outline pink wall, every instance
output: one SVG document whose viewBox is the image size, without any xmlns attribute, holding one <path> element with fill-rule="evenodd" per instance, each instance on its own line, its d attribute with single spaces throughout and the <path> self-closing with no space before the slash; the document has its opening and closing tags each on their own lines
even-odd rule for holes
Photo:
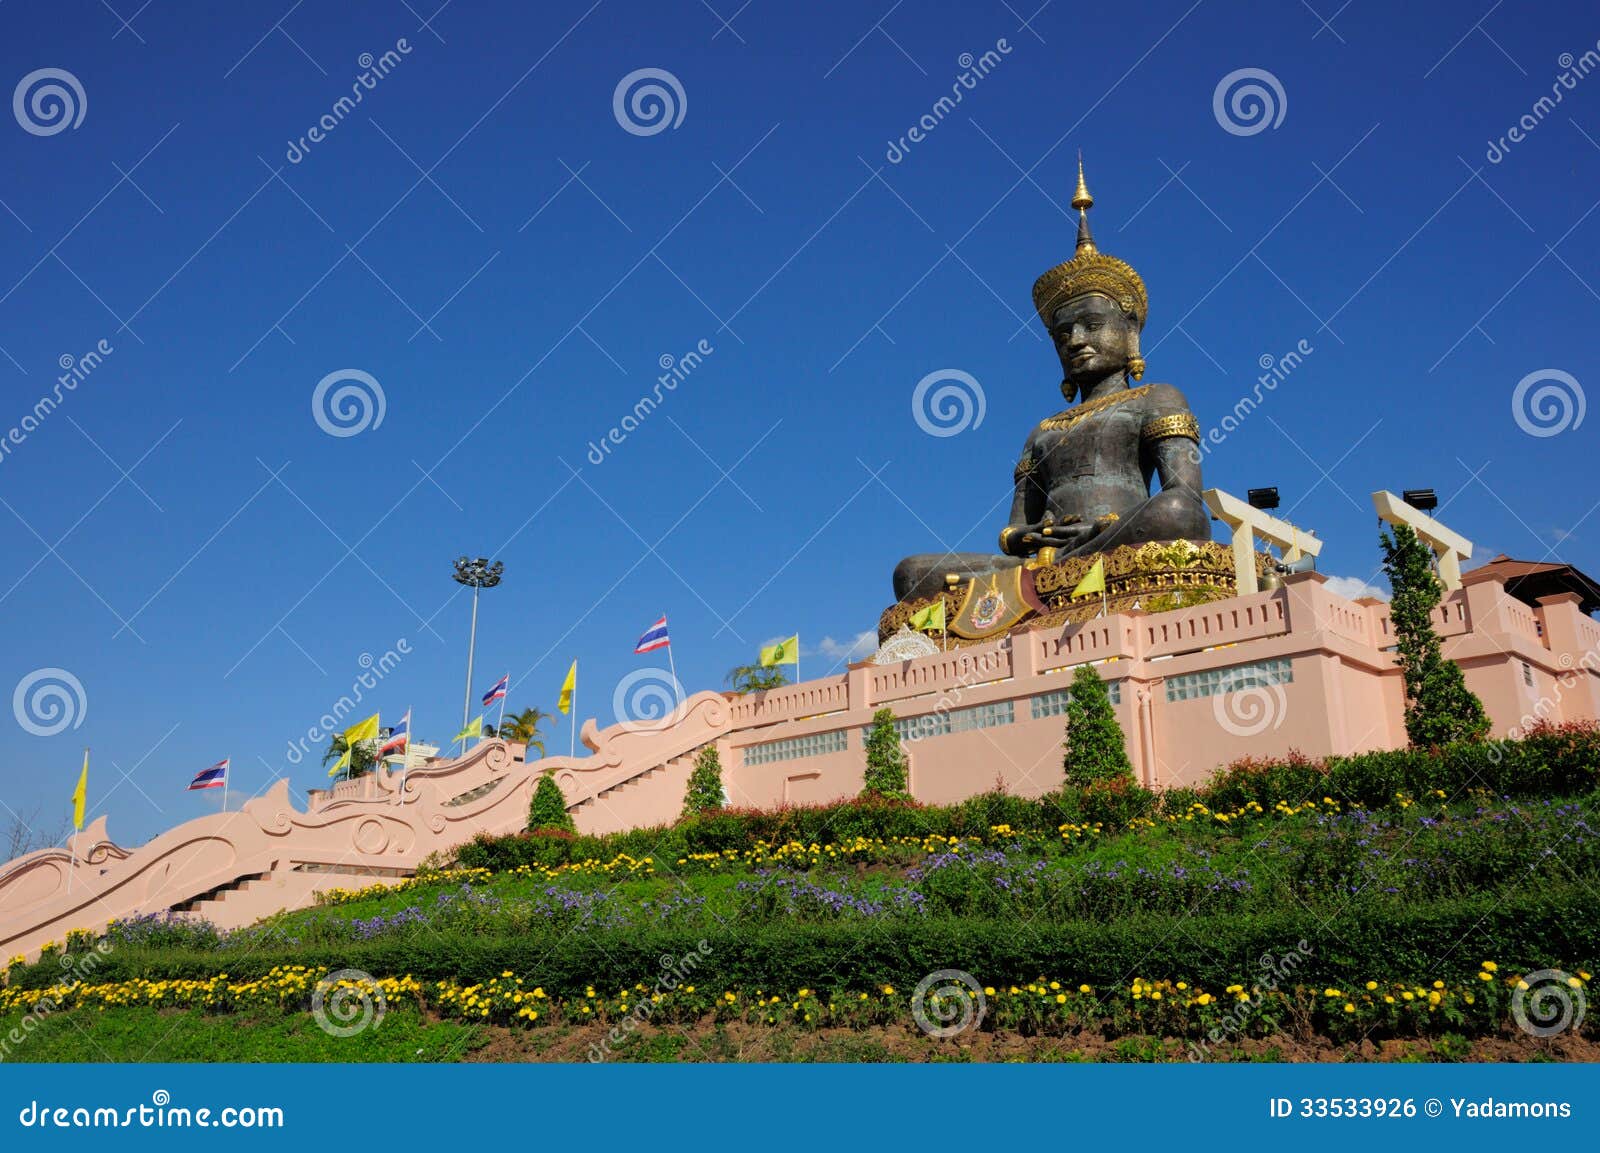
<svg viewBox="0 0 1600 1153">
<path fill-rule="evenodd" d="M 308 903 L 317 888 L 352 887 L 403 874 L 479 834 L 520 832 L 538 775 L 553 772 L 581 831 L 600 832 L 667 823 L 678 817 L 694 756 L 708 744 L 719 748 L 730 804 L 745 806 L 818 803 L 858 793 L 864 768 L 863 732 L 876 708 L 891 707 L 899 719 L 933 721 L 938 732 L 906 743 L 911 792 L 926 803 L 952 802 L 996 787 L 1033 797 L 1061 785 L 1062 716 L 1034 717 L 1034 699 L 1065 690 L 1076 666 L 1091 660 L 1114 691 L 1128 752 L 1140 781 L 1157 788 L 1201 784 L 1219 767 L 1245 755 L 1278 757 L 1294 749 L 1313 757 L 1403 746 L 1403 692 L 1385 603 L 1336 597 L 1316 574 L 1303 574 L 1279 589 L 1162 614 L 1127 613 L 1066 627 L 1037 629 L 993 642 L 885 666 L 857 665 L 840 674 L 739 698 L 701 691 L 658 722 L 582 726 L 587 755 L 522 762 L 521 748 L 487 741 L 459 760 L 435 762 L 400 779 L 384 772 L 313 794 L 304 813 L 293 808 L 284 782 L 234 812 L 195 819 L 130 852 L 109 841 L 103 817 L 60 849 L 43 850 L 0 867 L 0 954 L 26 953 L 74 928 L 99 929 L 110 919 L 187 903 L 225 928 Z M 1490 580 L 1453 593 L 1435 617 L 1446 648 L 1489 711 L 1496 736 L 1519 732 L 1537 719 L 1564 721 L 1600 718 L 1600 628 L 1569 594 L 1527 607 Z M 1267 671 L 1265 681 L 1238 683 L 1241 666 Z M 68 863 L 75 862 L 74 891 L 66 893 Z"/>
</svg>

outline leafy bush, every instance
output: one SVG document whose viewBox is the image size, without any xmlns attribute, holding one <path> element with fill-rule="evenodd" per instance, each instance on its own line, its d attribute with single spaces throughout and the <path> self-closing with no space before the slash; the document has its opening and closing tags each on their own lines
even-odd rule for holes
<svg viewBox="0 0 1600 1153">
<path fill-rule="evenodd" d="M 866 741 L 866 764 L 862 797 L 908 798 L 906 772 L 900 739 L 892 709 L 882 708 L 874 713 L 872 726 Z"/>
<path fill-rule="evenodd" d="M 1344 803 L 1382 808 L 1402 795 L 1416 800 L 1440 792 L 1454 798 L 1475 787 L 1506 797 L 1574 795 L 1592 790 L 1600 779 L 1600 727 L 1588 721 L 1558 725 L 1540 723 L 1521 739 L 1495 742 L 1463 741 L 1437 748 L 1379 751 L 1315 761 L 1297 753 L 1277 761 L 1244 758 L 1219 771 L 1198 795 L 1212 808 L 1231 809 L 1252 801 L 1270 808 L 1278 799 L 1293 803 L 1328 795 Z"/>
<path fill-rule="evenodd" d="M 546 772 L 540 777 L 531 802 L 528 828 L 532 831 L 559 830 L 576 833 L 576 826 L 568 810 L 564 796 L 552 773 Z"/>
<path fill-rule="evenodd" d="M 1064 760 L 1065 781 L 1069 787 L 1085 788 L 1098 782 L 1121 778 L 1133 781 L 1132 767 L 1126 753 L 1124 734 L 1117 720 L 1105 684 L 1091 663 L 1080 664 L 1073 676 L 1066 708 L 1066 732 Z"/>
<path fill-rule="evenodd" d="M 725 800 L 720 759 L 715 744 L 709 744 L 700 750 L 688 781 L 682 816 L 689 816 L 706 811 L 720 808 Z"/>
<path fill-rule="evenodd" d="M 1136 819 L 1148 819 L 1157 810 L 1158 798 L 1156 794 L 1135 782 L 1130 774 L 1097 780 L 1068 797 L 1069 804 L 1076 802 L 1081 823 L 1102 825 L 1105 829 L 1125 829 Z"/>
</svg>

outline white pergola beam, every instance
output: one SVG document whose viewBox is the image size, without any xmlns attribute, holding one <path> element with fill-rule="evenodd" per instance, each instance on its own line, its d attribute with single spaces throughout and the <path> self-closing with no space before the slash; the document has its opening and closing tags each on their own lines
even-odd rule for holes
<svg viewBox="0 0 1600 1153">
<path fill-rule="evenodd" d="M 1440 579 L 1447 592 L 1462 588 L 1460 562 L 1472 556 L 1473 543 L 1434 518 L 1406 503 L 1403 498 L 1387 490 L 1380 490 L 1371 495 L 1379 519 L 1391 525 L 1404 524 L 1412 529 L 1434 552 L 1438 561 Z"/>
<path fill-rule="evenodd" d="M 1214 516 L 1231 529 L 1237 592 L 1242 595 L 1259 591 L 1255 562 L 1255 541 L 1257 537 L 1284 550 L 1284 560 L 1299 560 L 1303 555 L 1318 556 L 1324 543 L 1310 532 L 1257 508 L 1225 491 L 1213 488 L 1203 492 L 1203 499 Z"/>
</svg>

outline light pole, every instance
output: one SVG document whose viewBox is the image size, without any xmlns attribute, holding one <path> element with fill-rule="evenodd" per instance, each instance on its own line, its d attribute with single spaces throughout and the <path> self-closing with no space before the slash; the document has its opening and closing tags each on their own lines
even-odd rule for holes
<svg viewBox="0 0 1600 1153">
<path fill-rule="evenodd" d="M 453 579 L 460 584 L 473 587 L 473 601 L 462 724 L 463 730 L 469 721 L 479 591 L 484 588 L 492 588 L 499 584 L 503 570 L 503 563 L 482 557 L 472 558 L 461 556 L 454 561 Z"/>
</svg>

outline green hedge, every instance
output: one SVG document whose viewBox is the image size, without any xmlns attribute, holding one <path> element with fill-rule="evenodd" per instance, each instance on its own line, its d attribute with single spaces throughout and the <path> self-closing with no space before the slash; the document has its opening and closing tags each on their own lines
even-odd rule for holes
<svg viewBox="0 0 1600 1153">
<path fill-rule="evenodd" d="M 1600 776 L 1600 727 L 1590 723 L 1535 726 L 1522 740 L 1489 742 L 1464 742 L 1430 750 L 1402 749 L 1315 761 L 1301 757 L 1262 761 L 1246 759 L 1218 772 L 1196 795 L 1214 809 L 1232 809 L 1252 800 L 1269 807 L 1278 800 L 1297 801 L 1328 794 L 1342 803 L 1378 807 L 1390 804 L 1400 792 L 1420 801 L 1439 791 L 1456 800 L 1470 789 L 1484 789 L 1497 796 L 1520 797 L 1573 796 L 1593 790 Z"/>
<path fill-rule="evenodd" d="M 1270 760 L 1245 759 L 1218 772 L 1203 788 L 1170 790 L 1157 796 L 1133 785 L 1060 791 L 1035 800 L 990 792 L 952 806 L 923 806 L 914 802 L 871 799 L 769 810 L 719 810 L 687 818 L 674 824 L 597 837 L 482 837 L 456 850 L 460 865 L 503 871 L 522 865 L 555 865 L 594 858 L 608 860 L 619 854 L 674 860 L 697 853 L 743 850 L 757 841 L 823 843 L 866 837 L 986 836 L 991 826 L 1004 824 L 1020 831 L 1049 832 L 1068 822 L 1103 822 L 1109 830 L 1123 827 L 1134 817 L 1186 811 L 1197 800 L 1220 812 L 1254 801 L 1268 808 L 1280 800 L 1295 803 L 1331 795 L 1345 805 L 1379 808 L 1392 804 L 1399 793 L 1425 801 L 1438 789 L 1454 800 L 1477 787 L 1508 798 L 1574 796 L 1592 791 L 1600 778 L 1600 725 L 1537 726 L 1522 740 L 1457 744 L 1434 750 L 1397 750 L 1318 760 L 1296 756 Z"/>
<path fill-rule="evenodd" d="M 1138 977 L 1194 981 L 1212 987 L 1264 978 L 1263 957 L 1282 958 L 1310 946 L 1293 970 L 1293 982 L 1313 985 L 1396 979 L 1428 980 L 1468 977 L 1487 959 L 1509 972 L 1574 966 L 1600 959 L 1600 923 L 1589 888 L 1579 883 L 1502 891 L 1412 908 L 1364 907 L 1327 917 L 1293 907 L 1255 914 L 1196 917 L 1146 916 L 1102 924 L 1049 925 L 966 918 L 934 918 L 880 923 L 772 923 L 751 927 L 735 924 L 710 930 L 658 929 L 499 938 L 429 932 L 339 946 L 264 949 L 236 954 L 123 948 L 108 956 L 93 975 L 96 982 L 135 978 L 199 978 L 226 971 L 234 979 L 261 976 L 277 965 L 359 969 L 377 976 L 413 975 L 425 979 L 487 980 L 508 969 L 540 983 L 554 995 L 580 994 L 590 983 L 610 991 L 653 980 L 676 960 L 707 945 L 692 982 L 712 988 L 911 987 L 932 970 L 958 967 L 989 983 L 1030 980 L 1041 975 L 1103 986 Z M 60 971 L 41 964 L 16 975 L 27 986 L 50 982 Z"/>
</svg>

